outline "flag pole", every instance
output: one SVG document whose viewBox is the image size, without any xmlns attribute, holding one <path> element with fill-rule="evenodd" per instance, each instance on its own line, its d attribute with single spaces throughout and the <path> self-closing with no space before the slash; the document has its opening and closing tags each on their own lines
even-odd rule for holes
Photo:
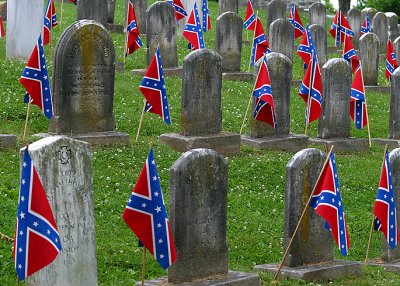
<svg viewBox="0 0 400 286">
<path fill-rule="evenodd" d="M 2 240 L 7 241 L 12 241 L 14 240 L 10 237 L 1 232 L 0 231 L 0 236 Z"/>
<path fill-rule="evenodd" d="M 51 14 L 50 19 L 49 38 L 50 44 L 50 65 L 52 65 L 52 30 L 51 32 L 52 28 L 53 21 L 52 17 L 53 13 L 53 7 L 52 3 L 53 4 L 52 0 L 48 0 L 50 1 L 50 10 Z"/>
<path fill-rule="evenodd" d="M 23 137 L 23 142 L 26 143 L 27 143 L 27 139 L 26 136 L 27 138 L 28 124 L 30 108 L 30 95 L 29 97 L 28 105 L 27 107 L 26 118 L 24 130 Z"/>
<path fill-rule="evenodd" d="M 62 29 L 62 24 L 63 10 L 64 0 L 62 0 L 61 5 L 60 21 L 60 30 L 62 30 L 61 27 Z"/>
<path fill-rule="evenodd" d="M 256 20 L 254 29 L 253 34 L 253 38 L 251 50 L 252 52 L 254 45 L 254 40 L 256 28 L 258 19 L 258 12 L 257 10 L 256 16 Z M 252 53 L 251 51 L 250 56 L 248 70 L 249 73 L 250 71 L 251 65 L 251 61 Z M 254 56 L 255 58 L 255 55 Z"/>
<path fill-rule="evenodd" d="M 128 30 L 127 32 L 128 26 L 129 9 L 130 2 L 129 4 L 129 0 L 128 2 L 126 14 L 125 25 L 125 38 L 124 51 L 124 55 L 123 62 L 124 68 L 125 70 L 125 66 L 127 54 L 127 44 Z"/>
<path fill-rule="evenodd" d="M 284 262 L 291 248 L 292 244 L 301 224 L 309 205 L 313 195 L 321 177 L 323 171 L 330 158 L 330 156 L 333 150 L 334 145 L 332 145 L 325 161 L 322 168 L 317 180 L 310 195 L 301 215 L 297 225 L 295 229 L 291 239 L 289 243 L 283 256 L 282 260 L 279 265 L 278 269 L 274 277 L 275 282 L 276 281 L 279 275 L 282 268 Z"/>
<path fill-rule="evenodd" d="M 372 235 L 374 227 L 375 216 L 373 213 L 373 217 L 370 231 L 368 244 L 367 247 L 366 257 L 365 258 L 364 265 L 367 265 L 369 253 L 371 243 L 372 239 Z M 381 169 L 382 169 L 385 163 L 386 158 L 386 154 L 388 146 L 386 143 L 384 153 L 384 158 L 383 160 Z M 379 185 L 378 183 L 378 187 L 379 189 Z"/>
<path fill-rule="evenodd" d="M 19 286 L 19 278 L 17 274 L 16 277 L 16 286 Z"/>
<path fill-rule="evenodd" d="M 140 285 L 144 286 L 145 279 L 145 275 L 146 259 L 146 248 L 143 244 L 143 251 L 142 266 L 142 284 Z"/>
<path fill-rule="evenodd" d="M 140 132 L 143 119 L 146 106 L 146 99 L 144 99 L 144 105 L 141 116 L 138 128 L 136 137 L 135 142 L 139 141 L 138 140 L 139 134 Z"/>
</svg>

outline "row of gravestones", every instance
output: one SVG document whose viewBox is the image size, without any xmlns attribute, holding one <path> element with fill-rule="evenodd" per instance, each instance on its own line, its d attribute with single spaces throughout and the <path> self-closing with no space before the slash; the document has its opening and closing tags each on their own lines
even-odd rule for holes
<svg viewBox="0 0 400 286">
<path fill-rule="evenodd" d="M 173 165 L 170 170 L 170 220 L 174 239 L 177 250 L 177 262 L 169 268 L 168 277 L 149 282 L 145 285 L 165 285 L 166 281 L 177 284 L 202 279 L 208 279 L 207 283 L 194 285 L 259 285 L 258 275 L 240 272 L 228 271 L 228 249 L 226 239 L 228 176 L 227 161 L 215 151 L 208 149 L 193 149 L 182 155 Z M 29 145 L 29 152 L 45 190 L 54 214 L 62 243 L 63 250 L 50 266 L 36 273 L 26 280 L 26 285 L 97 285 L 96 238 L 93 201 L 92 157 L 89 144 L 66 137 L 55 136 L 41 140 Z M 360 263 L 333 261 L 333 237 L 329 230 L 325 229 L 324 220 L 308 207 L 308 212 L 286 260 L 284 272 L 291 277 L 309 280 L 334 279 L 340 276 L 359 275 L 361 271 Z M 327 155 L 318 149 L 306 149 L 298 152 L 286 165 L 286 175 L 283 247 L 286 247 L 293 234 L 306 200 L 314 186 Z M 399 206 L 400 176 L 400 148 L 390 152 L 394 191 Z M 388 250 L 386 241 L 382 239 L 383 252 L 382 258 L 389 263 L 400 258 L 400 250 Z M 276 271 L 276 265 L 258 265 L 256 269 L 268 271 Z"/>
</svg>

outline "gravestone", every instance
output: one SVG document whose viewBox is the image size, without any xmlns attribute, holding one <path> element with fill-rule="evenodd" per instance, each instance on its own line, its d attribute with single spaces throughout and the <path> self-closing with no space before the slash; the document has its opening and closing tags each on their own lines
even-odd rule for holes
<svg viewBox="0 0 400 286">
<path fill-rule="evenodd" d="M 338 0 L 339 4 L 339 10 L 343 11 L 346 14 L 350 8 L 350 1 L 346 0 Z"/>
<path fill-rule="evenodd" d="M 309 25 L 316 24 L 318 24 L 325 28 L 326 26 L 326 9 L 324 4 L 317 2 L 311 5 L 309 9 Z"/>
<path fill-rule="evenodd" d="M 350 26 L 354 33 L 354 35 L 352 38 L 352 42 L 355 50 L 356 48 L 356 51 L 359 47 L 359 42 L 361 27 L 361 12 L 359 9 L 355 8 L 351 8 L 348 12 L 347 15 L 347 19 Z"/>
<path fill-rule="evenodd" d="M 391 139 L 395 139 L 400 140 L 400 68 L 397 68 L 391 77 L 391 97 L 390 101 L 389 124 L 389 138 Z"/>
<path fill-rule="evenodd" d="M 271 23 L 278 19 L 285 18 L 287 13 L 286 4 L 281 1 L 283 0 L 273 0 L 267 4 L 267 20 L 265 30 L 266 35 L 268 38 Z M 293 34 L 294 33 L 290 34 L 293 35 Z"/>
<path fill-rule="evenodd" d="M 17 137 L 16 135 L 8 134 L 0 134 L 0 149 L 13 148 L 15 148 L 17 144 Z"/>
<path fill-rule="evenodd" d="M 174 12 L 174 8 L 164 1 L 164 2 L 159 1 L 149 6 L 146 12 L 147 40 L 147 65 L 149 65 L 158 47 L 160 48 L 161 55 L 163 66 L 163 68 L 172 68 L 178 66 L 178 60 L 176 38 L 176 28 L 175 30 L 176 22 Z"/>
<path fill-rule="evenodd" d="M 299 279 L 308 281 L 319 280 L 333 280 L 341 277 L 358 276 L 362 274 L 360 262 L 355 262 L 338 260 L 334 260 L 333 249 L 334 241 L 332 233 L 325 228 L 325 220 L 321 217 L 310 207 L 306 205 L 327 157 L 325 153 L 317 149 L 309 148 L 297 152 L 290 160 L 286 166 L 285 202 L 284 217 L 284 229 L 283 248 L 286 249 L 293 235 L 302 213 L 305 207 L 307 207 L 306 213 L 295 237 L 282 269 L 281 275 L 294 279 Z M 275 273 L 277 269 L 277 264 L 258 265 L 254 269 Z"/>
<path fill-rule="evenodd" d="M 271 51 L 276 52 L 283 54 L 288 57 L 291 62 L 293 60 L 294 40 L 293 36 L 294 32 L 294 28 L 288 19 L 277 19 L 271 23 L 270 27 L 269 38 L 269 43 Z"/>
<path fill-rule="evenodd" d="M 381 12 L 379 12 L 373 17 L 372 22 L 372 30 L 378 37 L 380 42 L 379 47 L 379 52 L 380 54 L 384 54 L 386 53 L 388 38 L 388 25 L 387 18 L 385 14 Z"/>
<path fill-rule="evenodd" d="M 374 8 L 367 7 L 365 8 L 361 11 L 361 16 L 362 22 L 365 18 L 365 14 L 366 15 L 368 14 L 371 21 L 371 29 L 373 24 L 372 21 L 373 17 L 375 16 L 378 11 Z"/>
<path fill-rule="evenodd" d="M 267 6 L 270 1 L 268 0 L 254 0 L 253 3 L 253 7 L 256 9 L 262 8 L 266 8 Z"/>
<path fill-rule="evenodd" d="M 20 0 L 7 0 L 7 35 L 5 39 L 6 41 L 6 57 L 9 59 L 29 59 L 33 49 L 37 42 L 39 36 L 43 29 L 44 5 L 44 1 Z"/>
<path fill-rule="evenodd" d="M 274 101 L 278 130 L 276 130 L 266 123 L 255 119 L 251 115 L 251 132 L 250 136 L 246 135 L 242 135 L 242 144 L 264 149 L 287 150 L 296 151 L 306 147 L 308 143 L 308 136 L 290 133 L 290 97 L 292 74 L 292 62 L 283 54 L 273 52 L 266 55 L 267 64 L 271 83 L 272 94 Z M 255 64 L 254 75 L 254 82 L 256 79 L 263 59 L 262 58 Z M 253 110 L 255 106 L 255 97 L 252 95 Z"/>
<path fill-rule="evenodd" d="M 222 70 L 225 72 L 239 72 L 241 65 L 242 37 L 242 33 L 243 21 L 237 13 L 231 12 L 225 12 L 218 17 L 216 21 L 216 52 L 222 56 Z"/>
<path fill-rule="evenodd" d="M 233 12 L 237 14 L 238 12 L 238 4 L 239 6 L 238 0 L 219 0 L 219 15 L 220 15 L 226 12 Z"/>
<path fill-rule="evenodd" d="M 360 36 L 359 47 L 359 53 L 358 53 L 360 60 L 363 74 L 364 84 L 367 86 L 376 86 L 378 82 L 379 53 L 379 45 L 380 41 L 377 35 L 373 33 L 368 33 Z"/>
<path fill-rule="evenodd" d="M 55 49 L 52 89 L 54 115 L 48 128 L 51 133 L 70 135 L 93 144 L 107 144 L 115 142 L 130 143 L 128 134 L 115 132 L 115 121 L 113 113 L 115 63 L 115 55 L 113 42 L 107 30 L 100 24 L 90 20 L 82 20 L 74 23 L 64 31 Z"/>
<path fill-rule="evenodd" d="M 310 26 L 309 27 L 310 32 L 313 40 L 314 46 L 316 50 L 318 59 L 321 67 L 327 62 L 328 56 L 327 39 L 327 35 L 326 31 L 324 27 L 318 24 L 314 24 Z"/>
<path fill-rule="evenodd" d="M 114 16 L 115 12 L 116 0 L 107 0 L 107 23 L 113 24 L 114 22 Z"/>
<path fill-rule="evenodd" d="M 388 23 L 388 35 L 392 42 L 400 35 L 399 33 L 398 20 L 398 15 L 392 12 L 385 13 Z"/>
<path fill-rule="evenodd" d="M 183 63 L 182 90 L 180 127 L 180 134 L 169 133 L 161 135 L 159 140 L 169 145 L 174 149 L 182 152 L 195 148 L 201 148 L 205 147 L 213 149 L 222 154 L 238 154 L 240 151 L 240 135 L 222 132 L 221 88 L 222 86 L 222 57 L 217 53 L 208 49 L 201 49 L 192 52 L 184 58 Z"/>
<path fill-rule="evenodd" d="M 92 166 L 92 159 L 90 145 L 84 142 L 60 136 L 54 136 L 37 141 L 29 145 L 28 149 L 34 165 L 37 171 L 47 195 L 58 229 L 62 246 L 62 251 L 50 265 L 26 279 L 26 286 L 41 285 L 63 285 L 67 286 L 84 285 L 97 285 L 96 238 L 94 214 Z"/>
<path fill-rule="evenodd" d="M 85 0 L 81 1 L 78 1 L 77 8 L 77 20 L 93 20 L 97 22 L 102 24 L 105 28 L 107 25 L 107 0 Z"/>
<path fill-rule="evenodd" d="M 350 99 L 352 79 L 352 70 L 350 64 L 345 60 L 341 58 L 329 59 L 322 68 L 322 82 L 323 90 L 322 113 L 319 119 L 318 126 L 318 138 L 309 140 L 317 144 L 324 144 L 330 146 L 335 144 L 335 150 L 353 151 L 356 150 L 368 150 L 368 144 L 367 140 L 355 138 L 350 138 Z"/>
<path fill-rule="evenodd" d="M 400 59 L 400 36 L 396 38 L 393 43 L 395 54 L 396 52 L 397 59 L 399 63 Z"/>
</svg>

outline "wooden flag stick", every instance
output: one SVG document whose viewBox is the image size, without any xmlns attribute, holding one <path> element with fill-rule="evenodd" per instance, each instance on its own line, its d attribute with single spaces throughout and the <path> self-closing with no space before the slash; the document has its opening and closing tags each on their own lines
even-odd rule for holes
<svg viewBox="0 0 400 286">
<path fill-rule="evenodd" d="M 146 105 L 146 99 L 144 99 L 144 105 L 141 116 L 138 128 L 136 137 L 135 142 L 139 141 L 138 140 L 139 135 L 143 119 L 145 111 Z"/>
<path fill-rule="evenodd" d="M 28 124 L 30 108 L 30 97 L 29 95 L 27 110 L 26 115 L 25 128 L 24 126 L 23 141 L 25 143 L 27 143 L 27 138 Z"/>
<path fill-rule="evenodd" d="M 125 70 L 125 66 L 127 54 L 127 44 L 128 32 L 127 28 L 128 30 L 128 25 L 129 9 L 129 4 L 130 6 L 129 2 L 128 2 L 126 14 L 125 25 L 125 37 L 124 52 L 124 56 L 123 60 L 124 68 Z"/>
<path fill-rule="evenodd" d="M 60 30 L 62 30 L 62 25 L 63 11 L 64 0 L 62 0 L 61 4 L 60 19 Z"/>
<path fill-rule="evenodd" d="M 19 286 L 19 278 L 17 274 L 16 277 L 16 285 Z"/>
<path fill-rule="evenodd" d="M 373 217 L 370 231 L 368 244 L 367 247 L 366 255 L 365 259 L 364 264 L 367 265 L 369 254 L 370 247 L 372 239 L 372 235 L 374 228 L 375 215 L 373 213 Z M 383 160 L 381 170 L 384 166 L 386 158 L 386 154 L 388 146 L 386 143 L 384 153 L 384 158 Z M 379 182 L 378 184 L 378 189 L 379 187 Z"/>
<path fill-rule="evenodd" d="M 291 239 L 289 243 L 283 256 L 282 260 L 279 265 L 278 269 L 274 277 L 274 280 L 277 280 L 284 262 L 290 250 L 295 237 L 296 237 L 298 231 L 309 205 L 316 188 L 321 177 L 323 171 L 330 158 L 330 156 L 332 152 L 334 146 L 332 145 L 325 161 L 322 168 L 317 180 L 310 195 L 301 215 L 297 225 L 295 229 Z"/>
<path fill-rule="evenodd" d="M 2 240 L 7 241 L 12 241 L 14 240 L 10 237 L 6 235 L 1 232 L 0 231 L 0 236 Z"/>
<path fill-rule="evenodd" d="M 51 29 L 52 31 L 53 18 L 52 20 L 53 10 L 53 6 L 51 1 L 53 0 L 50 0 L 50 13 L 51 11 L 50 22 L 49 36 L 50 46 L 50 66 L 52 63 L 52 32 Z"/>
<path fill-rule="evenodd" d="M 142 284 L 140 285 L 144 286 L 145 279 L 145 275 L 146 259 L 146 248 L 143 244 L 143 252 L 142 267 Z"/>
</svg>

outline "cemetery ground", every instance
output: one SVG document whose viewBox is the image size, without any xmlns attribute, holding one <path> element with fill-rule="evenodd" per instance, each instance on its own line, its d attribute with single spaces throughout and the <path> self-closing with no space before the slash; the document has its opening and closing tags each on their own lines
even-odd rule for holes
<svg viewBox="0 0 400 286">
<path fill-rule="evenodd" d="M 116 72 L 114 111 L 118 131 L 130 133 L 132 144 L 127 146 L 92 147 L 98 278 L 100 285 L 131 285 L 140 280 L 142 250 L 137 247 L 137 240 L 121 218 L 126 202 L 140 172 L 151 144 L 154 150 L 167 208 L 169 207 L 169 169 L 181 154 L 156 141 L 161 133 L 179 132 L 181 78 L 165 78 L 171 113 L 171 126 L 166 126 L 157 115 L 146 113 L 138 143 L 134 141 L 143 105 L 143 97 L 137 88 L 142 77 L 129 74 L 132 68 L 146 68 L 146 53 L 143 47 L 127 58 L 125 72 Z M 294 152 L 265 151 L 242 146 L 240 155 L 228 157 L 229 175 L 227 241 L 229 248 L 229 270 L 251 271 L 255 265 L 278 262 L 282 258 L 283 218 L 285 178 L 285 167 Z M 0 133 L 19 135 L 18 147 L 11 150 L 0 150 L 0 231 L 12 237 L 14 232 L 19 186 L 19 148 L 23 145 L 22 138 L 27 107 L 23 102 L 24 88 L 17 82 L 27 61 L 10 61 L 5 58 L 5 39 L 0 39 Z M 364 261 L 372 217 L 372 208 L 379 180 L 384 147 L 374 143 L 369 151 L 362 153 L 337 153 L 336 158 L 343 199 L 351 241 L 351 248 L 346 260 Z M 253 85 L 249 82 L 223 81 L 222 93 L 223 130 L 238 133 Z M 388 138 L 389 94 L 373 93 L 366 91 L 372 138 Z M 328 285 L 399 285 L 400 279 L 397 274 L 392 274 L 379 267 L 365 267 L 362 277 L 313 284 Z M 12 256 L 12 242 L 0 241 L 0 285 L 14 285 L 16 277 Z M 292 86 L 290 111 L 291 119 L 291 132 L 300 134 L 304 133 L 304 103 L 297 94 L 299 86 Z M 29 130 L 30 135 L 47 131 L 48 122 L 35 105 L 30 111 Z M 218 2 L 209 1 L 213 29 L 205 34 L 206 47 L 215 49 L 215 22 L 218 12 Z M 62 30 L 73 23 L 76 16 L 76 7 L 68 3 L 64 3 Z M 166 274 L 148 253 L 146 278 L 155 278 Z M 370 254 L 370 259 L 379 259 L 381 252 L 381 233 L 374 233 Z M 112 34 L 117 54 L 117 61 L 123 61 L 124 35 Z M 303 76 L 302 64 L 295 54 L 293 66 L 293 79 L 301 80 Z M 186 39 L 178 38 L 179 64 L 188 53 Z M 244 45 L 242 55 L 242 71 L 247 71 L 251 45 Z M 123 3 L 117 1 L 115 23 L 124 23 Z M 351 137 L 368 138 L 367 129 L 357 130 L 352 123 Z M 305 285 L 306 281 L 284 280 L 278 285 Z M 384 79 L 384 64 L 380 62 L 379 85 L 388 85 Z M 272 280 L 272 275 L 260 273 L 263 285 L 269 285 Z M 53 49 L 61 33 L 58 25 L 53 31 Z M 317 137 L 317 123 L 313 122 L 309 130 L 310 137 Z M 46 55 L 51 76 L 50 48 L 46 45 Z M 326 245 L 335 248 L 335 258 L 344 259 L 334 245 Z M 264 11 L 259 12 L 264 25 L 266 16 Z M 248 134 L 250 129 L 248 121 L 243 134 Z M 333 39 L 328 35 L 328 46 L 333 46 Z M 56 10 L 59 18 L 60 3 L 56 1 Z M 245 12 L 242 6 L 239 13 L 242 18 Z M 303 23 L 307 22 L 306 14 L 302 14 Z M 249 33 L 248 37 L 251 43 L 253 34 Z M 330 54 L 329 58 L 342 56 Z M 242 38 L 248 38 L 245 30 Z M 37 139 L 31 136 L 31 142 Z"/>
</svg>

